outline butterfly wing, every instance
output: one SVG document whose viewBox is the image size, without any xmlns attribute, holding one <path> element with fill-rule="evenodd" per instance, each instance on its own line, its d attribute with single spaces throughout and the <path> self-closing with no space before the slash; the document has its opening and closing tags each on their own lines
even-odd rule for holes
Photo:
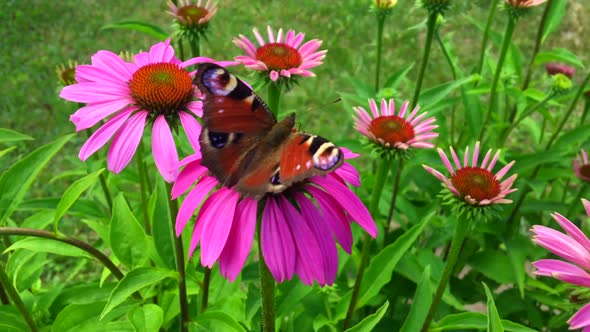
<svg viewBox="0 0 590 332">
<path fill-rule="evenodd" d="M 224 68 L 212 63 L 205 63 L 199 65 L 194 82 L 205 95 L 203 110 L 203 129 L 200 136 L 200 142 L 202 157 L 201 163 L 209 169 L 214 176 L 223 184 L 232 187 L 240 176 L 238 172 L 241 162 L 258 144 L 273 127 L 277 122 L 274 116 L 266 104 L 254 93 L 250 87 Z"/>
</svg>

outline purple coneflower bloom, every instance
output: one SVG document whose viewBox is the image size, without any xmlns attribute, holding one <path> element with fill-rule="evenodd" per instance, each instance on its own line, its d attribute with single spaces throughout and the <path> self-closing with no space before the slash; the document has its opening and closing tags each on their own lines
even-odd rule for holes
<svg viewBox="0 0 590 332">
<path fill-rule="evenodd" d="M 575 73 L 575 68 L 563 64 L 555 63 L 549 63 L 545 66 L 547 74 L 551 76 L 558 74 L 562 74 L 566 76 L 571 79 L 572 79 Z"/>
<path fill-rule="evenodd" d="M 198 182 L 187 195 L 180 208 L 176 222 L 176 234 L 180 235 L 196 209 L 200 206 L 192 236 L 189 255 L 193 254 L 199 242 L 201 249 L 201 264 L 210 267 L 218 260 L 221 274 L 231 281 L 235 280 L 247 259 L 254 237 L 258 206 L 262 203 L 261 236 L 261 252 L 270 271 L 278 282 L 289 280 L 296 273 L 304 283 L 310 285 L 316 280 L 320 285 L 331 285 L 336 277 L 338 261 L 336 242 L 347 252 L 351 254 L 353 239 L 350 224 L 353 220 L 375 238 L 377 229 L 368 211 L 357 196 L 345 184 L 360 185 L 359 176 L 355 168 L 346 162 L 338 169 L 324 177 L 317 175 L 278 194 L 269 194 L 259 201 L 248 197 L 243 197 L 237 192 L 224 186 L 214 191 L 219 184 L 217 179 L 207 174 L 208 169 L 200 164 L 200 155 L 195 155 L 187 158 L 180 163 L 185 166 L 171 190 L 174 199 Z M 357 156 L 343 148 L 345 158 L 353 158 Z"/>
<path fill-rule="evenodd" d="M 551 228 L 540 225 L 533 226 L 531 230 L 534 234 L 533 241 L 558 256 L 570 262 L 552 259 L 543 259 L 532 263 L 537 269 L 534 274 L 545 276 L 549 276 L 568 283 L 584 287 L 590 287 L 590 248 L 590 239 L 577 227 L 571 221 L 555 211 L 552 216 L 565 232 L 565 234 Z M 590 304 L 587 304 L 569 319 L 570 329 L 578 329 L 583 328 L 584 332 L 590 331 Z M 584 199 L 581 199 L 587 214 L 590 216 L 590 202 Z"/>
<path fill-rule="evenodd" d="M 173 182 L 177 175 L 178 155 L 170 127 L 180 123 L 196 151 L 199 151 L 198 139 L 201 127 L 196 118 L 202 115 L 202 101 L 197 98 L 203 97 L 192 83 L 194 72 L 187 71 L 186 67 L 202 62 L 212 62 L 209 58 L 201 57 L 182 62 L 174 56 L 174 51 L 169 40 L 152 45 L 150 51 L 137 54 L 132 63 L 126 62 L 119 56 L 109 51 L 101 50 L 91 57 L 91 65 L 81 65 L 76 67 L 76 83 L 63 88 L 59 96 L 70 101 L 87 104 L 69 117 L 78 131 L 90 128 L 103 120 L 107 121 L 97 129 L 80 150 L 79 158 L 84 161 L 113 138 L 107 156 L 108 169 L 118 174 L 131 160 L 141 140 L 146 123 L 152 124 L 152 147 L 155 163 L 160 173 L 166 181 Z M 221 65 L 233 64 L 233 62 L 216 62 Z"/>
<path fill-rule="evenodd" d="M 425 119 L 427 113 L 425 112 L 418 114 L 420 109 L 417 105 L 411 112 L 407 112 L 409 103 L 406 100 L 396 114 L 395 111 L 395 104 L 393 98 L 388 101 L 382 99 L 380 108 L 373 99 L 369 99 L 370 113 L 361 107 L 355 107 L 353 108 L 357 116 L 355 119 L 355 129 L 368 138 L 378 144 L 387 148 L 392 148 L 404 150 L 410 148 L 431 148 L 435 146 L 428 141 L 438 136 L 438 133 L 433 132 L 438 126 L 434 124 L 436 118 L 432 117 Z"/>
<path fill-rule="evenodd" d="M 171 11 L 170 14 L 175 17 L 178 22 L 187 27 L 200 26 L 206 25 L 216 13 L 218 9 L 217 5 L 218 4 L 209 0 L 203 5 L 203 0 L 198 0 L 196 4 L 191 4 L 191 0 L 180 0 L 177 7 L 172 1 L 168 1 L 168 5 Z"/>
<path fill-rule="evenodd" d="M 513 7 L 521 8 L 525 8 L 537 6 L 547 1 L 545 0 L 505 0 L 506 4 L 507 4 Z"/>
<path fill-rule="evenodd" d="M 327 50 L 317 51 L 323 42 L 316 39 L 309 41 L 302 45 L 305 35 L 302 33 L 297 33 L 293 30 L 288 30 L 286 34 L 283 34 L 283 29 L 279 29 L 275 38 L 273 31 L 268 25 L 268 41 L 267 43 L 257 29 L 253 29 L 254 34 L 259 46 L 257 46 L 246 37 L 240 34 L 239 38 L 234 38 L 234 43 L 239 47 L 243 49 L 246 55 L 235 57 L 235 60 L 244 64 L 247 68 L 258 71 L 268 72 L 270 79 L 275 82 L 280 77 L 290 78 L 292 75 L 309 76 L 316 76 L 309 69 L 313 68 L 320 65 L 325 57 Z"/>
<path fill-rule="evenodd" d="M 517 190 L 511 186 L 518 176 L 515 174 L 500 182 L 515 162 L 513 161 L 506 165 L 495 174 L 492 171 L 499 157 L 500 151 L 499 149 L 490 161 L 492 149 L 488 150 L 480 166 L 478 162 L 480 144 L 477 142 L 474 149 L 471 164 L 469 164 L 469 148 L 467 146 L 462 165 L 452 146 L 450 149 L 452 158 L 456 168 L 456 170 L 447 156 L 441 148 L 437 149 L 442 160 L 445 166 L 451 175 L 450 179 L 431 167 L 423 165 L 426 170 L 443 182 L 446 187 L 456 196 L 462 199 L 470 205 L 482 206 L 494 204 L 507 204 L 513 202 L 505 198 L 505 196 Z"/>
<path fill-rule="evenodd" d="M 582 149 L 580 154 L 577 155 L 576 160 L 573 161 L 573 166 L 576 176 L 580 179 L 586 181 L 590 181 L 590 164 L 588 159 L 588 155 L 586 151 Z"/>
</svg>

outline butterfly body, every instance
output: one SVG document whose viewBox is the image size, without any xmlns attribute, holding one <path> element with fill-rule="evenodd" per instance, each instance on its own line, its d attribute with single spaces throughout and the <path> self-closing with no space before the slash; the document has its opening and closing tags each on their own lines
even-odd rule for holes
<svg viewBox="0 0 590 332">
<path fill-rule="evenodd" d="M 201 162 L 224 186 L 231 187 L 242 194 L 258 198 L 267 193 L 279 193 L 296 183 L 317 175 L 324 175 L 341 166 L 344 158 L 341 150 L 324 138 L 295 130 L 295 115 L 293 114 L 278 122 L 266 104 L 246 84 L 222 67 L 210 63 L 200 64 L 194 82 L 205 95 L 203 118 L 203 129 L 200 135 L 200 141 L 202 158 Z"/>
</svg>

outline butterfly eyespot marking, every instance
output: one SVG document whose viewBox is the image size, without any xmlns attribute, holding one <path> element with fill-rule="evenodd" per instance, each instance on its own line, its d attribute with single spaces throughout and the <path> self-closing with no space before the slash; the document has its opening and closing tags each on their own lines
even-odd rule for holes
<svg viewBox="0 0 590 332">
<path fill-rule="evenodd" d="M 343 158 L 343 154 L 341 150 L 337 148 L 334 144 L 327 140 L 323 138 L 318 136 L 314 136 L 309 148 L 309 149 L 313 156 L 312 158 L 314 167 L 321 170 L 327 171 L 332 169 L 341 162 Z"/>
<path fill-rule="evenodd" d="M 233 92 L 238 85 L 238 81 L 236 77 L 225 70 L 221 68 L 211 69 L 204 72 L 202 80 L 203 85 L 213 93 L 217 95 L 227 96 Z"/>
<path fill-rule="evenodd" d="M 217 133 L 208 131 L 208 137 L 210 145 L 218 149 L 222 148 L 227 144 L 229 137 L 230 134 L 226 133 Z"/>
<path fill-rule="evenodd" d="M 270 182 L 273 185 L 280 185 L 282 184 L 280 178 L 279 172 L 278 171 L 271 177 Z"/>
</svg>

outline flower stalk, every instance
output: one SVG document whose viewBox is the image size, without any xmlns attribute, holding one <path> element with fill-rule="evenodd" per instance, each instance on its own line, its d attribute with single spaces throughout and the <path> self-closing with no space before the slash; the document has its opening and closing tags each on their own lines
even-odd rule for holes
<svg viewBox="0 0 590 332">
<path fill-rule="evenodd" d="M 436 290 L 433 300 L 431 304 L 426 318 L 422 326 L 421 332 L 427 332 L 431 322 L 433 319 L 445 289 L 448 284 L 458 259 L 458 257 L 469 227 L 469 218 L 468 220 L 464 214 L 459 216 L 458 221 L 447 258 L 447 261 L 444 268 L 443 273 Z"/>
<path fill-rule="evenodd" d="M 500 76 L 501 76 L 502 69 L 512 37 L 516 23 L 516 18 L 509 17 L 502 43 L 500 54 L 493 79 L 491 87 L 489 100 L 489 104 L 479 136 L 478 140 L 483 141 L 484 134 L 496 105 L 497 96 L 496 95 Z"/>
<path fill-rule="evenodd" d="M 206 311 L 208 304 L 209 291 L 211 278 L 211 269 L 205 266 L 204 271 L 204 277 L 202 290 L 203 292 L 202 296 L 201 309 L 201 313 L 203 313 Z"/>
<path fill-rule="evenodd" d="M 483 69 L 483 64 L 485 57 L 486 50 L 489 37 L 489 31 L 492 23 L 495 16 L 496 11 L 498 7 L 498 0 L 492 0 L 490 9 L 489 11 L 487 20 L 483 35 L 482 43 L 481 47 L 481 51 L 476 71 L 480 76 Z"/>
<path fill-rule="evenodd" d="M 375 84 L 375 91 L 379 91 L 380 85 L 380 81 L 381 63 L 382 57 L 383 35 L 384 26 L 386 15 L 381 11 L 377 11 L 377 48 L 376 61 Z"/>
<path fill-rule="evenodd" d="M 181 236 L 175 236 L 173 233 L 174 242 L 176 265 L 179 276 L 178 285 L 180 310 L 181 316 L 181 332 L 188 332 L 188 326 L 190 319 L 187 294 L 186 281 L 185 261 L 184 256 L 184 248 L 182 238 Z M 168 201 L 169 207 L 171 227 L 173 231 L 175 228 L 175 223 L 178 213 L 178 201 L 169 197 Z M 172 185 L 167 182 L 167 192 L 171 194 L 172 192 Z"/>
<path fill-rule="evenodd" d="M 403 164 L 404 158 L 399 158 L 398 166 L 396 172 L 395 178 L 393 186 L 392 198 L 391 200 L 387 218 L 384 229 L 384 246 L 388 245 L 388 234 L 394 214 L 395 208 L 400 187 L 399 185 L 400 183 L 401 174 L 403 170 L 404 162 Z"/>
<path fill-rule="evenodd" d="M 345 319 L 343 325 L 343 331 L 348 327 L 354 313 L 364 273 L 368 261 L 370 249 L 372 242 L 369 236 L 365 236 L 362 241 L 361 258 L 358 269 L 356 280 L 352 291 L 351 298 Z M 379 203 L 385 182 L 392 162 L 387 158 L 382 158 L 379 163 L 377 170 L 376 180 L 375 185 L 373 190 L 369 207 L 369 211 L 373 217 L 378 214 L 378 209 Z"/>
<path fill-rule="evenodd" d="M 279 109 L 281 93 L 281 87 L 277 84 L 273 82 L 272 82 L 268 84 L 268 96 L 267 103 L 272 112 L 276 119 L 279 115 L 280 114 Z"/>
<path fill-rule="evenodd" d="M 426 41 L 425 41 L 423 57 L 422 58 L 418 76 L 413 98 L 411 104 L 412 108 L 416 106 L 418 102 L 419 97 L 429 57 L 432 41 L 436 27 L 436 23 L 439 12 L 433 11 L 428 15 Z"/>
<path fill-rule="evenodd" d="M 0 262 L 0 285 L 4 288 L 21 314 L 32 332 L 37 332 L 38 329 L 31 315 L 28 311 L 16 288 L 13 285 L 5 271 L 5 266 Z"/>
<path fill-rule="evenodd" d="M 113 204 L 112 201 L 112 196 L 109 189 L 106 181 L 106 177 L 105 172 L 101 172 L 99 176 L 99 182 L 102 190 L 104 194 L 107 205 L 110 213 L 112 213 Z M 93 132 L 92 129 L 89 129 L 85 131 L 88 139 L 92 136 Z M 96 159 L 100 159 L 99 155 L 97 154 L 94 155 Z M 80 107 L 83 107 L 83 104 L 79 104 Z"/>
<path fill-rule="evenodd" d="M 151 225 L 148 210 L 148 201 L 147 194 L 148 190 L 147 179 L 147 172 L 145 164 L 143 160 L 144 155 L 144 151 L 143 140 L 141 140 L 138 146 L 136 160 L 138 172 L 140 186 L 141 204 L 144 224 L 144 228 L 147 235 L 151 235 Z"/>
</svg>

